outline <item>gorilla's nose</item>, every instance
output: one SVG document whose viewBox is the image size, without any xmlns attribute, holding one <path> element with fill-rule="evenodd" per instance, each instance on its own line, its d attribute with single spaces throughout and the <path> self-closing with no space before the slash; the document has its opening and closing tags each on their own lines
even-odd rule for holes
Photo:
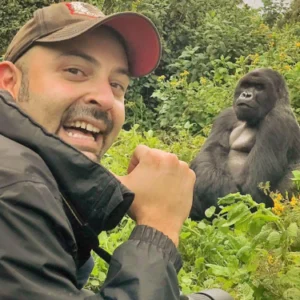
<svg viewBox="0 0 300 300">
<path fill-rule="evenodd" d="M 241 99 L 248 100 L 252 99 L 253 95 L 253 93 L 252 92 L 244 91 L 240 96 Z"/>
</svg>

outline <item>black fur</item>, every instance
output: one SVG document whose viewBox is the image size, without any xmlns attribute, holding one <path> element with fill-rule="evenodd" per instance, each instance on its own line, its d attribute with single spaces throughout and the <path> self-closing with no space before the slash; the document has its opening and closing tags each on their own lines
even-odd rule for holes
<svg viewBox="0 0 300 300">
<path fill-rule="evenodd" d="M 251 194 L 254 200 L 259 203 L 265 202 L 268 207 L 273 205 L 273 201 L 258 188 L 258 183 L 270 181 L 271 190 L 283 192 L 292 190 L 291 171 L 300 167 L 300 129 L 291 108 L 287 89 L 284 79 L 279 73 L 269 69 L 259 69 L 249 73 L 240 80 L 236 88 L 234 95 L 233 107 L 227 109 L 220 114 L 215 121 L 210 134 L 198 155 L 191 163 L 191 167 L 196 173 L 196 180 L 193 205 L 190 216 L 196 221 L 205 218 L 204 212 L 209 207 L 217 204 L 218 198 L 231 193 Z M 239 133 L 246 129 L 253 134 L 253 138 L 249 138 L 245 144 L 245 149 L 240 145 L 244 144 L 239 142 L 238 151 L 232 148 L 234 143 L 230 144 L 230 139 L 236 141 L 240 138 L 251 136 L 247 134 Z M 234 165 L 239 154 L 244 158 L 241 168 L 234 167 L 239 171 L 237 176 L 229 167 L 230 164 Z M 236 129 L 236 136 L 230 134 Z M 238 126 L 241 130 L 237 130 Z"/>
</svg>

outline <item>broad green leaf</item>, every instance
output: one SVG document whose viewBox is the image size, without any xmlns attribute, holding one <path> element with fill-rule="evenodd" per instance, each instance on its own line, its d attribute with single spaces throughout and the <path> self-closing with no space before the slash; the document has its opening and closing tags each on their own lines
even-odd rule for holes
<svg viewBox="0 0 300 300">
<path fill-rule="evenodd" d="M 253 249 L 248 245 L 247 245 L 243 247 L 237 252 L 237 257 L 241 260 L 246 263 L 251 255 L 251 251 L 253 251 Z"/>
<path fill-rule="evenodd" d="M 216 210 L 216 207 L 214 206 L 211 207 L 205 210 L 205 215 L 207 218 L 211 218 L 214 214 Z"/>
<path fill-rule="evenodd" d="M 289 237 L 295 237 L 295 239 L 298 235 L 298 232 L 299 228 L 297 224 L 298 223 L 292 222 L 294 223 L 291 223 L 287 229 L 287 233 Z"/>
<path fill-rule="evenodd" d="M 97 280 L 92 280 L 91 279 L 90 284 L 95 287 L 100 286 L 100 282 Z"/>
<path fill-rule="evenodd" d="M 283 278 L 285 283 L 289 283 L 290 285 L 294 285 L 296 287 L 300 287 L 300 267 L 294 267 L 286 273 L 286 274 Z"/>
<path fill-rule="evenodd" d="M 180 239 L 184 240 L 188 238 L 189 236 L 190 238 L 191 232 L 182 232 L 180 235 Z"/>
<path fill-rule="evenodd" d="M 279 232 L 274 231 L 270 233 L 267 239 L 271 246 L 275 247 L 275 246 L 279 245 L 281 240 L 281 236 Z"/>
<path fill-rule="evenodd" d="M 231 276 L 231 272 L 229 268 L 227 267 L 225 267 L 217 265 L 211 264 L 207 264 L 207 265 L 211 270 L 214 275 L 219 276 L 229 277 Z"/>
<path fill-rule="evenodd" d="M 290 288 L 285 291 L 284 291 L 283 295 L 285 300 L 299 300 L 300 298 L 300 289 L 296 288 Z"/>
<path fill-rule="evenodd" d="M 228 218 L 227 222 L 222 225 L 222 227 L 227 227 L 232 225 L 242 220 L 248 215 L 250 214 L 248 207 L 243 203 L 238 203 L 228 214 Z"/>
</svg>

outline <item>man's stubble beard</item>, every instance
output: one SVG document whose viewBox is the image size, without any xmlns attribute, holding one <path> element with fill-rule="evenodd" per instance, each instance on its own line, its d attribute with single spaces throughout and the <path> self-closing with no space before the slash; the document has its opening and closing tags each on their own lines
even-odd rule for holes
<svg viewBox="0 0 300 300">
<path fill-rule="evenodd" d="M 19 92 L 17 98 L 17 102 L 29 102 L 30 98 L 29 89 L 29 81 L 28 77 L 27 72 L 24 68 L 22 68 L 21 73 L 22 73 L 22 77 Z"/>
</svg>

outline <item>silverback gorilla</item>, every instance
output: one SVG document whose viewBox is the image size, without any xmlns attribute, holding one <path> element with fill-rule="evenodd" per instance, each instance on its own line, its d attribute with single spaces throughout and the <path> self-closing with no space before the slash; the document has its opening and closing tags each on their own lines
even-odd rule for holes
<svg viewBox="0 0 300 300">
<path fill-rule="evenodd" d="M 190 216 L 193 220 L 200 220 L 205 218 L 205 210 L 211 206 L 216 206 L 218 198 L 231 193 L 239 192 L 243 194 L 250 194 L 257 203 L 265 203 L 268 207 L 273 205 L 271 198 L 263 193 L 258 187 L 258 183 L 270 181 L 271 190 L 283 192 L 287 191 L 291 192 L 292 186 L 290 178 L 292 177 L 291 171 L 299 168 L 300 160 L 300 130 L 291 108 L 287 89 L 283 77 L 278 73 L 270 69 L 259 69 L 249 73 L 242 78 L 235 89 L 233 107 L 225 110 L 215 120 L 210 134 L 198 155 L 191 163 L 191 168 L 196 172 L 196 180 L 193 205 Z"/>
</svg>

